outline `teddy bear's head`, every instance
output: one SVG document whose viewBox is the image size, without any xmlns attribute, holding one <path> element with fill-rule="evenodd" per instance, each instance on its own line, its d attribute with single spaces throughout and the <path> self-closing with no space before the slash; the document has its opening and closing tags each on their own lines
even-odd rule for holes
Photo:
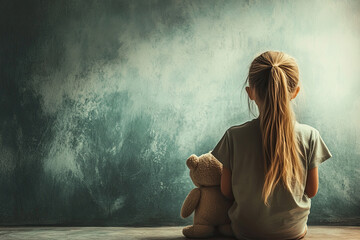
<svg viewBox="0 0 360 240">
<path fill-rule="evenodd" d="M 220 185 L 221 176 L 223 167 L 222 163 L 217 160 L 210 152 L 207 153 L 199 156 L 199 157 L 193 154 L 187 159 L 186 163 L 190 171 L 190 176 L 193 182 L 197 187 L 204 186 L 216 186 Z"/>
</svg>

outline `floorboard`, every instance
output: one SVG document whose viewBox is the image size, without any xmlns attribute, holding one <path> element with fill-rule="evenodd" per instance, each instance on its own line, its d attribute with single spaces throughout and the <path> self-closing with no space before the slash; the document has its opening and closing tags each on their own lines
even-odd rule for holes
<svg viewBox="0 0 360 240">
<path fill-rule="evenodd" d="M 112 227 L 0 227 L 0 240 L 33 240 L 64 239 L 79 240 L 98 239 L 111 240 L 115 239 L 134 240 L 166 240 L 183 240 L 187 239 L 181 234 L 182 227 Z M 343 239 L 350 240 L 360 240 L 360 226 L 309 226 L 308 232 L 305 239 L 314 239 L 339 240 Z M 233 238 L 221 238 L 210 238 L 213 240 L 218 240 L 225 239 L 230 240 Z"/>
</svg>

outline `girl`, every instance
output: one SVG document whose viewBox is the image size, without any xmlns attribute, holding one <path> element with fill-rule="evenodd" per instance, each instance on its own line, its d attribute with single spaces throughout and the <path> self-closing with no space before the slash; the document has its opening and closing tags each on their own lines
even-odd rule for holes
<svg viewBox="0 0 360 240">
<path fill-rule="evenodd" d="M 235 200 L 228 212 L 231 222 L 231 227 L 236 238 L 241 239 L 300 239 L 304 237 L 307 231 L 307 220 L 310 212 L 311 198 L 316 195 L 318 188 L 318 165 L 332 156 L 317 130 L 309 125 L 297 123 L 289 102 L 296 97 L 300 89 L 299 85 L 299 72 L 297 64 L 294 58 L 282 52 L 272 51 L 266 51 L 252 61 L 246 81 L 249 85 L 246 90 L 250 99 L 255 101 L 259 111 L 259 115 L 256 119 L 228 128 L 222 138 L 211 152 L 223 165 L 223 173 L 221 179 L 221 191 L 225 197 Z"/>
</svg>

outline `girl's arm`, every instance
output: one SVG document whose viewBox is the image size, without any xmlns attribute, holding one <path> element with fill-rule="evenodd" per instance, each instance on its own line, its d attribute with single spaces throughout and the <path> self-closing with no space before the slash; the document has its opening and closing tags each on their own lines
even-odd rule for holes
<svg viewBox="0 0 360 240">
<path fill-rule="evenodd" d="M 308 197 L 311 198 L 315 196 L 318 190 L 318 168 L 316 167 L 314 168 L 313 168 L 308 171 L 307 180 L 305 188 L 305 192 Z"/>
<path fill-rule="evenodd" d="M 231 170 L 227 168 L 223 167 L 223 169 L 221 177 L 221 191 L 223 195 L 227 198 L 231 200 L 234 200 L 234 197 L 232 191 L 231 179 L 232 175 Z"/>
</svg>

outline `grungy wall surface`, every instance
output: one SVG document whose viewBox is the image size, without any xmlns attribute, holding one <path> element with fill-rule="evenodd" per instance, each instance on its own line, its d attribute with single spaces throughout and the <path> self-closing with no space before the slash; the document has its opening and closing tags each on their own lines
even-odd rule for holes
<svg viewBox="0 0 360 240">
<path fill-rule="evenodd" d="M 294 106 L 298 121 L 317 128 L 334 156 L 319 167 L 320 185 L 318 194 L 313 200 L 308 224 L 359 224 L 360 208 L 360 123 L 360 67 L 360 37 L 360 1 L 89 1 L 9 1 L 1 3 L 0 75 L 0 225 L 40 224 L 85 225 L 171 225 L 191 223 L 192 219 L 180 219 L 181 203 L 193 187 L 185 161 L 193 153 L 200 155 L 212 149 L 227 128 L 251 119 L 242 87 L 251 61 L 258 54 L 267 50 L 280 50 L 294 56 L 299 64 L 302 88 Z"/>
</svg>

